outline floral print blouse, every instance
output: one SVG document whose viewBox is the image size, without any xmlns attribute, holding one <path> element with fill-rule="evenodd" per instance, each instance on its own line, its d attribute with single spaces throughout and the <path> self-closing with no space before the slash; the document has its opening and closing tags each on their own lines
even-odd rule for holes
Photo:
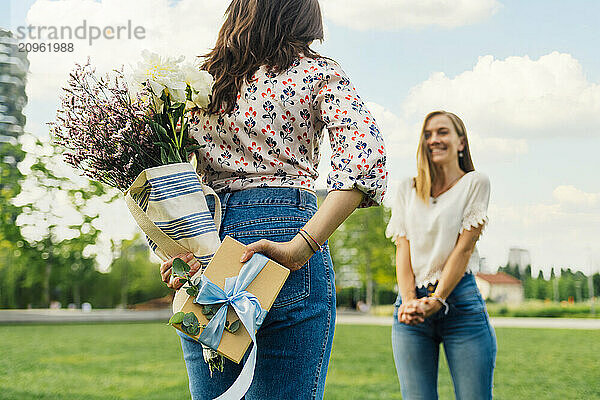
<svg viewBox="0 0 600 400">
<path fill-rule="evenodd" d="M 387 175 L 384 140 L 375 121 L 346 75 L 338 64 L 330 59 L 299 57 L 286 72 L 278 74 L 267 72 L 265 67 L 260 67 L 250 82 L 243 85 L 233 112 L 228 114 L 209 115 L 199 110 L 191 115 L 190 132 L 204 147 L 199 150 L 198 170 L 203 172 L 203 180 L 217 192 L 232 191 L 255 187 L 295 187 L 314 190 L 314 182 L 318 176 L 317 170 L 325 128 L 327 129 L 332 150 L 331 169 L 327 179 L 328 191 L 357 188 L 366 194 L 360 207 L 381 204 L 386 188 Z"/>
</svg>

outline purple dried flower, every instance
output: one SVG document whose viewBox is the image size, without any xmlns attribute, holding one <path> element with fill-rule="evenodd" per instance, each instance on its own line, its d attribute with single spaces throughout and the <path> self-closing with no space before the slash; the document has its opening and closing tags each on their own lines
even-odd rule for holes
<svg viewBox="0 0 600 400">
<path fill-rule="evenodd" d="M 142 101 L 143 94 L 138 94 L 135 102 L 130 99 L 129 90 L 122 71 L 115 71 L 115 76 L 112 80 L 107 77 L 96 79 L 95 70 L 89 61 L 84 65 L 76 64 L 75 69 L 69 74 L 68 87 L 63 89 L 63 95 L 55 122 L 50 123 L 55 142 L 65 148 L 65 162 L 81 170 L 90 178 L 120 189 L 125 190 L 144 169 L 161 165 L 160 150 L 152 143 L 156 141 L 147 116 L 150 107 L 147 102 Z"/>
</svg>

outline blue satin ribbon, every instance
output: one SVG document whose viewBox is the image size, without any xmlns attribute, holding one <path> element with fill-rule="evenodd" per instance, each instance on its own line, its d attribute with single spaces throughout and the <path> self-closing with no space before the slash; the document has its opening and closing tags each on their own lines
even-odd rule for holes
<svg viewBox="0 0 600 400">
<path fill-rule="evenodd" d="M 252 282 L 265 266 L 269 259 L 261 254 L 255 253 L 250 260 L 243 265 L 237 277 L 226 278 L 223 290 L 202 274 L 199 292 L 194 302 L 200 304 L 223 304 L 211 319 L 198 338 L 201 343 L 215 350 L 218 348 L 224 330 L 228 305 L 231 305 L 249 334 L 253 343 L 252 349 L 245 363 L 239 376 L 230 388 L 215 400 L 241 399 L 249 388 L 253 378 L 256 359 L 256 332 L 262 323 L 267 313 L 261 306 L 256 296 L 244 289 Z"/>
</svg>

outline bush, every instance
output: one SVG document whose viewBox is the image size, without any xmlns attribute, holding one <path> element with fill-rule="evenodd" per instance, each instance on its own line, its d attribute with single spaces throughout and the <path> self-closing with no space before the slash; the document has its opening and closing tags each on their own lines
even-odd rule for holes
<svg viewBox="0 0 600 400">
<path fill-rule="evenodd" d="M 559 303 L 546 301 L 531 300 L 517 305 L 491 303 L 487 301 L 487 308 L 490 316 L 519 317 L 537 317 L 558 318 L 562 317 L 590 318 L 594 318 L 591 314 L 591 307 L 589 303 L 580 303 L 570 304 L 566 302 Z M 597 311 L 595 318 L 600 317 Z M 595 308 L 600 309 L 598 303 Z"/>
<path fill-rule="evenodd" d="M 385 305 L 394 304 L 397 297 L 397 293 L 392 290 L 386 289 L 378 289 L 375 294 L 375 303 L 379 305 Z"/>
<path fill-rule="evenodd" d="M 364 300 L 366 296 L 366 292 L 364 288 L 345 287 L 347 288 L 336 289 L 336 297 L 337 307 L 349 308 L 356 309 L 357 302 L 360 300 Z"/>
</svg>

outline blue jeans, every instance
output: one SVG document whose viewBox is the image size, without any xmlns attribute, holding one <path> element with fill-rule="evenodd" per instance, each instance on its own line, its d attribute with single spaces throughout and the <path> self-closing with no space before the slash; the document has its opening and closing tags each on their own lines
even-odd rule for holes
<svg viewBox="0 0 600 400">
<path fill-rule="evenodd" d="M 244 399 L 322 399 L 331 350 L 335 323 L 335 291 L 333 266 L 327 245 L 323 250 L 318 252 L 300 269 L 291 273 L 257 333 L 257 360 L 253 382 Z M 221 239 L 228 235 L 245 244 L 264 239 L 280 242 L 291 240 L 317 210 L 316 196 L 309 191 L 292 188 L 252 188 L 246 190 L 221 194 L 222 212 Z M 201 345 L 179 332 L 189 378 L 190 391 L 193 400 L 212 399 L 226 391 L 238 376 L 243 367 L 226 359 L 223 373 L 216 371 L 211 379 L 208 367 L 203 359 Z M 214 209 L 214 202 L 210 196 L 207 200 L 212 212 Z"/>
<path fill-rule="evenodd" d="M 456 399 L 463 400 L 483 400 L 492 398 L 492 385 L 497 347 L 494 331 L 490 324 L 485 304 L 476 285 L 474 276 L 468 272 L 457 285 L 447 300 L 449 307 L 448 315 L 444 315 L 444 307 L 420 324 L 413 326 L 397 322 L 398 309 L 402 301 L 400 295 L 395 303 L 394 322 L 392 332 L 392 342 L 394 357 L 402 394 L 403 400 L 434 400 L 438 398 L 437 389 L 439 344 L 443 342 L 445 352 L 453 382 Z M 417 288 L 417 298 L 425 297 L 436 289 L 432 286 Z"/>
</svg>

